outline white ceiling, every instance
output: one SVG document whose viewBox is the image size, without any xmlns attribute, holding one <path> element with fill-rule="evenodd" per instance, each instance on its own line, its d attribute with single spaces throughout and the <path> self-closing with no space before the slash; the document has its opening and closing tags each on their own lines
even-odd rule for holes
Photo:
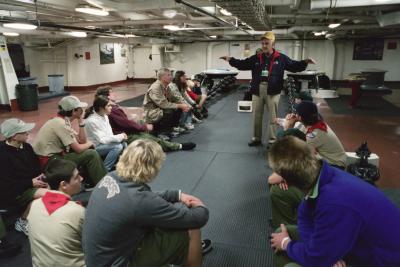
<svg viewBox="0 0 400 267">
<path fill-rule="evenodd" d="M 316 37 L 312 34 L 316 31 L 326 31 L 336 38 L 383 37 L 400 38 L 400 1 L 388 0 L 229 0 L 185 0 L 179 1 L 169 0 L 38 0 L 35 5 L 33 0 L 0 0 L 0 22 L 21 21 L 29 22 L 39 25 L 38 29 L 33 31 L 17 31 L 22 35 L 10 39 L 14 41 L 45 42 L 57 42 L 71 37 L 63 33 L 72 30 L 86 31 L 89 39 L 101 36 L 117 37 L 122 38 L 123 34 L 133 34 L 143 37 L 157 38 L 173 42 L 182 42 L 224 40 L 257 39 L 262 32 L 271 29 L 282 38 L 326 38 L 322 36 Z M 100 7 L 109 12 L 108 16 L 102 17 L 75 12 L 75 7 L 84 4 Z M 215 14 L 206 14 L 197 10 L 203 7 L 215 8 Z M 170 31 L 163 28 L 164 25 L 175 25 L 180 27 L 180 31 Z M 219 7 L 223 7 L 234 14 L 230 16 L 222 15 Z M 337 22 L 342 25 L 334 29 L 328 29 L 328 24 Z M 167 15 L 177 13 L 174 17 L 168 19 Z M 0 27 L 0 32 L 11 30 Z M 211 38 L 214 34 L 218 38 Z"/>
</svg>

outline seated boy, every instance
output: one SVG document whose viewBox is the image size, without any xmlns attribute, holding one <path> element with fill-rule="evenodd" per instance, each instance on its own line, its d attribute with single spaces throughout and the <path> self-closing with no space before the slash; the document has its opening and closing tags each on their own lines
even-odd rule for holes
<svg viewBox="0 0 400 267">
<path fill-rule="evenodd" d="M 1 134 L 5 137 L 5 141 L 0 142 L 0 160 L 2 168 L 0 174 L 0 208 L 8 210 L 11 213 L 22 213 L 21 217 L 15 222 L 15 229 L 28 235 L 27 218 L 29 211 L 30 204 L 34 199 L 42 197 L 46 192 L 47 185 L 43 180 L 38 157 L 34 152 L 31 145 L 27 141 L 30 132 L 34 127 L 35 123 L 27 123 L 16 118 L 12 118 L 4 121 L 1 126 Z"/>
<path fill-rule="evenodd" d="M 32 257 L 33 266 L 81 267 L 85 266 L 81 242 L 81 233 L 85 210 L 82 206 L 71 200 L 71 196 L 80 192 L 82 178 L 79 174 L 75 163 L 71 161 L 62 159 L 53 159 L 48 163 L 45 173 L 47 181 L 51 189 L 40 199 L 35 200 L 32 204 L 31 211 L 28 217 L 30 231 L 29 235 Z"/>
</svg>

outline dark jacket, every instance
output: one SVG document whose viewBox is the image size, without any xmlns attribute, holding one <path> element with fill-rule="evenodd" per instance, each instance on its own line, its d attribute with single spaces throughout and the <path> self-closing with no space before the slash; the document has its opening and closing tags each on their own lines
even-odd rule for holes
<svg viewBox="0 0 400 267">
<path fill-rule="evenodd" d="M 205 225 L 208 220 L 209 213 L 207 208 L 203 207 L 187 208 L 184 204 L 179 202 L 179 190 L 170 190 L 159 193 L 152 192 L 148 184 L 139 184 L 122 180 L 115 172 L 111 172 L 100 181 L 92 193 L 87 207 L 83 229 L 83 247 L 87 267 L 126 267 L 139 244 L 147 233 L 155 228 L 182 230 L 198 229 Z"/>
<path fill-rule="evenodd" d="M 269 75 L 267 80 L 268 84 L 267 95 L 275 95 L 280 93 L 283 88 L 283 78 L 285 70 L 292 72 L 300 72 L 306 70 L 307 64 L 304 60 L 300 61 L 296 61 L 291 59 L 285 55 L 278 52 L 279 51 L 274 50 L 273 54 L 268 58 L 264 53 L 259 55 L 254 55 L 248 58 L 241 60 L 233 58 L 229 59 L 229 64 L 234 67 L 240 70 L 251 70 L 252 74 L 251 86 L 250 90 L 252 94 L 259 95 L 259 86 L 262 81 L 261 73 L 264 68 L 269 69 Z"/>
<path fill-rule="evenodd" d="M 1 207 L 6 208 L 11 206 L 15 206 L 15 199 L 19 196 L 26 190 L 30 188 L 33 188 L 32 179 L 42 173 L 40 167 L 38 158 L 30 144 L 26 143 L 23 144 L 22 149 L 11 146 L 2 141 L 0 145 L 0 198 Z"/>
<path fill-rule="evenodd" d="M 318 187 L 318 196 L 314 199 L 304 200 L 298 210 L 298 229 L 301 239 L 300 241 L 291 241 L 288 246 L 287 251 L 289 257 L 304 267 L 332 267 L 338 260 L 342 259 L 351 266 L 359 267 L 400 267 L 400 210 L 377 188 L 348 173 L 331 166 L 324 162 L 320 173 Z"/>
<path fill-rule="evenodd" d="M 111 113 L 108 118 L 114 134 L 126 133 L 127 135 L 132 134 L 136 134 L 140 132 L 144 132 L 148 130 L 147 129 L 145 125 L 143 125 L 139 124 L 134 121 L 129 119 L 124 111 L 118 105 L 114 105 L 113 104 Z"/>
</svg>

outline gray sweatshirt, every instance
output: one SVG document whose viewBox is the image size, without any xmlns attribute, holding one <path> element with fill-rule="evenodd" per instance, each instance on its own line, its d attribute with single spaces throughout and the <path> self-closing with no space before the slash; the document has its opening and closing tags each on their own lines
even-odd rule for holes
<svg viewBox="0 0 400 267">
<path fill-rule="evenodd" d="M 83 247 L 87 267 L 127 266 L 134 252 L 147 232 L 153 231 L 155 228 L 184 230 L 201 228 L 207 223 L 209 215 L 208 208 L 202 207 L 188 208 L 179 201 L 179 190 L 168 190 L 160 193 L 152 192 L 148 184 L 137 184 L 123 180 L 112 171 L 100 181 L 92 193 L 87 207 L 83 229 Z"/>
</svg>

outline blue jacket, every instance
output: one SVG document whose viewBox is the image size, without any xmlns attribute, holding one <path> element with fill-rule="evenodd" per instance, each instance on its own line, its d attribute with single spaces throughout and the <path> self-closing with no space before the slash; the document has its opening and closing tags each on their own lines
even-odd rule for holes
<svg viewBox="0 0 400 267">
<path fill-rule="evenodd" d="M 298 229 L 301 237 L 301 241 L 290 241 L 287 250 L 289 257 L 304 267 L 330 267 L 341 259 L 352 266 L 359 267 L 400 267 L 400 210 L 385 197 L 383 193 L 373 186 L 350 174 L 330 166 L 325 161 L 320 174 L 318 196 L 314 199 L 303 200 L 298 211 Z"/>
<path fill-rule="evenodd" d="M 262 81 L 261 72 L 265 68 L 269 70 L 268 84 L 267 95 L 274 95 L 279 94 L 283 88 L 283 78 L 285 70 L 292 72 L 297 72 L 304 71 L 308 64 L 304 61 L 296 61 L 291 59 L 287 56 L 274 50 L 273 54 L 268 58 L 264 53 L 259 55 L 254 55 L 245 59 L 241 60 L 233 58 L 229 59 L 229 64 L 239 70 L 251 70 L 252 74 L 251 87 L 250 86 L 251 93 L 255 95 L 259 95 L 259 86 Z"/>
</svg>

